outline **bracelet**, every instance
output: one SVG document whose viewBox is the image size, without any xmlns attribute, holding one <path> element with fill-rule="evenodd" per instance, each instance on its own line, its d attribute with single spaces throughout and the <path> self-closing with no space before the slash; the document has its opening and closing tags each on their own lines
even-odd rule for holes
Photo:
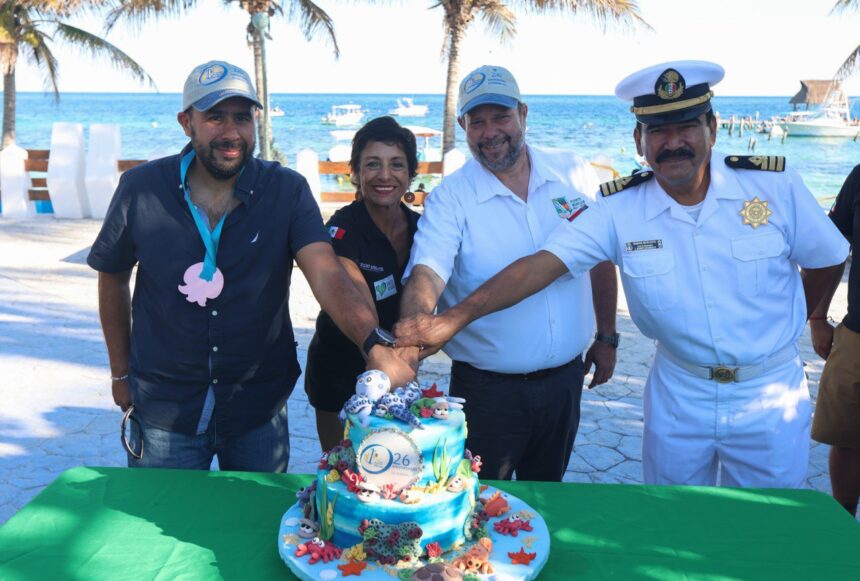
<svg viewBox="0 0 860 581">
<path fill-rule="evenodd" d="M 126 372 L 126 374 L 119 376 L 115 376 L 111 375 L 111 377 L 110 377 L 112 381 L 126 381 L 129 376 Z"/>
</svg>

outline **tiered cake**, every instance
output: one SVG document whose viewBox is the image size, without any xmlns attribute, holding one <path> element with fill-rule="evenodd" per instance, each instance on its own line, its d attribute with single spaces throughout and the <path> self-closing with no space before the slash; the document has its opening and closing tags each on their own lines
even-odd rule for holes
<svg viewBox="0 0 860 581">
<path fill-rule="evenodd" d="M 482 461 L 464 448 L 467 430 L 461 399 L 449 397 L 434 387 L 422 390 L 414 383 L 390 393 L 387 378 L 379 371 L 369 371 L 359 377 L 355 396 L 348 401 L 341 416 L 345 423 L 345 439 L 321 458 L 315 483 L 298 493 L 299 502 L 285 514 L 279 535 L 280 553 L 295 574 L 304 579 L 326 579 L 359 574 L 369 579 L 425 579 L 437 569 L 447 569 L 449 578 L 461 578 L 464 574 L 483 575 L 502 570 L 506 579 L 531 579 L 538 573 L 549 553 L 549 536 L 542 518 L 516 498 L 480 486 L 477 475 Z"/>
</svg>

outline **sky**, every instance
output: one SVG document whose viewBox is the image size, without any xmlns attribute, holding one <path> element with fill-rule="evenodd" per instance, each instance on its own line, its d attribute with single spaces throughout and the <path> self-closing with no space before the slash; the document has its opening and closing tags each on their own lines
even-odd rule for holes
<svg viewBox="0 0 860 581">
<path fill-rule="evenodd" d="M 802 3 L 780 0 L 638 0 L 641 14 L 654 31 L 623 29 L 613 25 L 604 30 L 585 15 L 518 15 L 517 37 L 503 45 L 478 22 L 471 24 L 461 51 L 460 77 L 481 64 L 499 64 L 513 71 L 523 94 L 610 95 L 624 75 L 647 66 L 676 59 L 714 60 L 726 69 L 726 78 L 714 91 L 719 95 L 792 95 L 800 88 L 799 79 L 828 79 L 860 42 L 860 13 L 829 15 L 835 0 L 808 0 Z M 297 24 L 280 15 L 273 18 L 267 50 L 270 93 L 336 93 L 443 94 L 447 68 L 439 53 L 443 42 L 441 8 L 430 9 L 433 0 L 411 0 L 380 2 L 317 0 L 333 19 L 342 56 L 337 61 L 323 37 L 307 42 Z M 237 6 L 224 7 L 222 0 L 199 0 L 196 8 L 180 18 L 163 18 L 138 27 L 118 26 L 106 37 L 143 65 L 163 93 L 181 92 L 185 78 L 194 66 L 211 59 L 224 59 L 252 71 L 254 62 L 244 34 L 249 17 Z M 54 49 L 59 61 L 61 92 L 138 92 L 155 90 L 70 47 L 57 44 Z M 17 85 L 18 91 L 42 91 L 45 87 L 37 68 L 19 58 Z M 92 15 L 71 19 L 69 23 L 100 34 L 101 19 Z M 844 84 L 849 95 L 860 95 L 859 72 Z"/>
</svg>

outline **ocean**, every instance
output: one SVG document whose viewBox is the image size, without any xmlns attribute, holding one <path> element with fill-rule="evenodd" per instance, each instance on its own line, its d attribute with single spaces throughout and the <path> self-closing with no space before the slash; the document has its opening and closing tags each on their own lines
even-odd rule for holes
<svg viewBox="0 0 860 581">
<path fill-rule="evenodd" d="M 181 98 L 179 94 L 151 94 L 63 93 L 58 104 L 50 94 L 22 92 L 17 95 L 17 144 L 25 148 L 44 149 L 49 148 L 52 123 L 59 121 L 82 123 L 86 129 L 90 123 L 117 123 L 121 127 L 123 159 L 146 159 L 177 152 L 187 141 L 175 118 Z M 632 135 L 634 120 L 628 105 L 611 96 L 564 96 L 534 95 L 523 98 L 529 106 L 527 141 L 533 144 L 573 149 L 588 160 L 600 155 L 611 159 L 613 167 L 626 176 L 637 167 Z M 396 105 L 397 97 L 411 96 L 417 104 L 429 105 L 427 117 L 401 119 L 402 124 L 420 125 L 441 130 L 444 96 L 438 95 L 321 94 L 272 94 L 270 104 L 283 110 L 286 115 L 272 118 L 274 144 L 285 154 L 290 165 L 294 165 L 297 151 L 312 148 L 325 160 L 334 140 L 329 133 L 336 127 L 321 124 L 321 119 L 335 104 L 358 103 L 368 112 L 364 120 L 385 114 Z M 851 139 L 787 137 L 784 142 L 747 130 L 741 137 L 736 128 L 733 137 L 724 128 L 718 132 L 716 150 L 728 154 L 784 155 L 788 166 L 797 170 L 823 206 L 828 207 L 851 169 L 860 162 L 860 142 Z M 718 97 L 714 97 L 714 108 L 724 119 L 733 115 L 758 117 L 763 120 L 790 112 L 789 97 Z M 457 147 L 468 155 L 463 133 L 458 127 Z M 852 105 L 852 116 L 860 116 L 859 100 Z M 756 139 L 754 152 L 749 150 L 750 136 Z"/>
</svg>

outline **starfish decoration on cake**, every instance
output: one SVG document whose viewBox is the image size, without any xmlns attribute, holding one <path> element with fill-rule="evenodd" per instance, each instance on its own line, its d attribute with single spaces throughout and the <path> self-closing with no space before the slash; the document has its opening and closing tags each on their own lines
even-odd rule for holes
<svg viewBox="0 0 860 581">
<path fill-rule="evenodd" d="M 526 548 L 532 548 L 532 547 L 537 540 L 537 537 L 533 536 L 530 536 L 522 538 L 522 543 L 525 549 Z"/>
<path fill-rule="evenodd" d="M 338 565 L 337 567 L 342 573 L 343 578 L 344 577 L 353 575 L 360 576 L 367 565 L 367 563 L 353 560 L 348 563 L 344 565 Z"/>
<path fill-rule="evenodd" d="M 444 396 L 444 392 L 438 390 L 436 383 L 433 383 L 429 389 L 421 390 L 423 398 L 432 398 Z"/>
<path fill-rule="evenodd" d="M 512 564 L 529 565 L 534 558 L 538 555 L 535 553 L 526 553 L 522 547 L 519 552 L 514 553 L 508 552 L 508 556 L 511 558 Z"/>
</svg>

